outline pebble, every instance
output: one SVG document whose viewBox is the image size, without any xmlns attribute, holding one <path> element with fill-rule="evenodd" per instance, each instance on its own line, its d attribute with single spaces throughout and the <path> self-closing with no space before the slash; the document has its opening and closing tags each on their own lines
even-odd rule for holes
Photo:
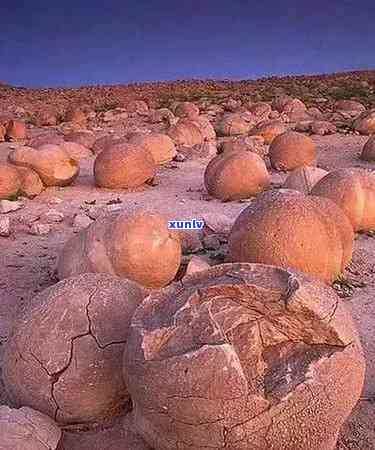
<svg viewBox="0 0 375 450">
<path fill-rule="evenodd" d="M 3 216 L 5 217 L 0 217 L 0 236 L 3 237 L 9 237 L 11 234 L 11 230 L 10 221 L 9 217 L 7 217 Z"/>
<path fill-rule="evenodd" d="M 50 228 L 49 224 L 47 224 L 35 223 L 31 225 L 30 230 L 30 234 L 35 235 L 46 235 L 50 232 L 51 228 Z"/>
<path fill-rule="evenodd" d="M 16 211 L 24 207 L 24 203 L 20 201 L 14 201 L 4 200 L 0 200 L 0 213 L 2 214 L 6 214 L 10 212 Z"/>
</svg>

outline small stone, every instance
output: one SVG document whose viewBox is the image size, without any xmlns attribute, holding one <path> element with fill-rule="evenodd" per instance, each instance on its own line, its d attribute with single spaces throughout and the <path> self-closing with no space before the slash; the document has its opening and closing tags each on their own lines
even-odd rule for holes
<svg viewBox="0 0 375 450">
<path fill-rule="evenodd" d="M 50 228 L 49 224 L 48 224 L 35 223 L 31 225 L 30 230 L 30 234 L 35 235 L 46 235 L 50 232 Z"/>
<path fill-rule="evenodd" d="M 59 223 L 63 222 L 64 218 L 64 214 L 55 210 L 50 210 L 41 216 L 41 221 L 44 223 L 50 224 L 53 223 Z"/>
<path fill-rule="evenodd" d="M 123 206 L 120 204 L 109 204 L 111 205 L 107 205 L 107 207 L 106 207 L 108 212 L 116 212 L 122 210 Z"/>
<path fill-rule="evenodd" d="M 24 203 L 20 201 L 14 201 L 4 200 L 0 200 L 0 213 L 3 214 L 7 214 L 7 213 L 16 211 L 24 207 Z"/>
<path fill-rule="evenodd" d="M 52 197 L 49 201 L 48 203 L 51 205 L 55 205 L 60 204 L 64 201 L 60 198 L 56 197 Z"/>
<path fill-rule="evenodd" d="M 216 235 L 212 234 L 204 236 L 203 241 L 203 245 L 205 249 L 210 250 L 218 250 L 220 247 L 220 241 Z"/>
<path fill-rule="evenodd" d="M 0 217 L 0 236 L 3 237 L 9 237 L 11 233 L 10 222 L 10 221 L 9 217 L 3 216 L 5 217 Z"/>
<path fill-rule="evenodd" d="M 190 275 L 197 272 L 209 269 L 211 266 L 202 258 L 198 256 L 194 255 L 190 260 L 187 266 L 186 272 L 185 275 Z"/>
<path fill-rule="evenodd" d="M 176 156 L 174 157 L 174 161 L 180 162 L 184 162 L 186 158 L 182 153 L 177 152 Z"/>
<path fill-rule="evenodd" d="M 91 218 L 84 214 L 76 214 L 73 220 L 73 222 L 72 224 L 74 228 L 76 228 L 80 229 L 85 228 L 90 225 L 93 221 Z"/>
</svg>

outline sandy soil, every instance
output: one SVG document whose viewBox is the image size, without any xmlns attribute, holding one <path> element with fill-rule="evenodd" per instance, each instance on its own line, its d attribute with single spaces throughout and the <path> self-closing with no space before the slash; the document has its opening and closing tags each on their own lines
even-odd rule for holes
<svg viewBox="0 0 375 450">
<path fill-rule="evenodd" d="M 96 189 L 93 184 L 91 160 L 82 161 L 80 175 L 73 185 L 65 188 L 49 188 L 34 200 L 25 200 L 24 208 L 10 214 L 13 232 L 10 238 L 0 238 L 0 287 L 1 291 L 0 314 L 0 343 L 6 342 L 18 308 L 22 308 L 35 294 L 57 281 L 54 273 L 57 256 L 64 243 L 75 231 L 72 225 L 74 216 L 90 209 L 93 216 L 104 213 L 111 208 L 122 208 L 128 210 L 139 208 L 156 210 L 164 213 L 171 219 L 194 218 L 208 212 L 225 214 L 234 219 L 245 206 L 247 202 L 233 202 L 225 203 L 215 200 L 207 200 L 202 183 L 202 177 L 205 165 L 202 161 L 175 163 L 160 169 L 158 186 L 149 186 L 136 192 L 109 191 Z M 343 450 L 375 450 L 375 328 L 372 323 L 375 312 L 375 237 L 363 234 L 356 237 L 354 258 L 346 274 L 349 285 L 347 296 L 342 300 L 351 308 L 359 330 L 366 354 L 367 364 L 366 384 L 360 401 L 342 430 L 337 449 Z M 113 429 L 80 433 L 64 433 L 64 450 L 145 450 L 149 448 L 130 432 L 132 428 L 128 418 L 115 423 Z M 367 137 L 333 135 L 324 137 L 314 137 L 319 149 L 318 165 L 328 170 L 340 167 L 358 166 L 371 168 L 371 164 L 358 161 L 357 156 Z M 29 235 L 29 223 L 51 210 L 63 213 L 65 219 L 59 223 L 52 223 L 50 234 L 43 236 Z M 0 144 L 0 160 L 4 160 L 9 150 L 9 144 Z M 273 180 L 276 185 L 284 179 L 285 175 L 273 174 Z M 6 403 L 7 399 L 0 385 L 0 403 Z M 0 344 L 0 368 L 2 348 Z"/>
</svg>

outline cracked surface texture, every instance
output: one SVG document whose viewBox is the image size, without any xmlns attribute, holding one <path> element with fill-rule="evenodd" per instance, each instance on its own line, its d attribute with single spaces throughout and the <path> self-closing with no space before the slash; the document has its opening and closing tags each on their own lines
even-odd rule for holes
<svg viewBox="0 0 375 450">
<path fill-rule="evenodd" d="M 230 261 L 239 262 L 270 264 L 302 271 L 331 283 L 342 272 L 352 258 L 354 234 L 352 227 L 348 219 L 341 209 L 331 200 L 320 197 L 306 196 L 299 192 L 287 189 L 280 189 L 276 191 L 268 191 L 258 195 L 256 199 L 238 216 L 233 226 L 228 240 Z"/>
<path fill-rule="evenodd" d="M 105 274 L 85 274 L 80 276 L 67 279 L 45 290 L 33 299 L 30 305 L 17 322 L 5 349 L 3 369 L 3 375 L 5 387 L 13 403 L 17 406 L 27 405 L 47 414 L 61 424 L 70 425 L 88 424 L 106 421 L 124 412 L 129 406 L 130 399 L 121 374 L 121 364 L 124 345 L 126 341 L 131 318 L 136 308 L 144 297 L 145 291 L 135 283 Z"/>
<path fill-rule="evenodd" d="M 124 355 L 124 375 L 134 406 L 133 414 L 137 430 L 154 450 L 243 450 L 247 449 L 272 450 L 334 450 L 339 430 L 359 398 L 364 379 L 364 360 L 358 337 L 349 314 L 332 289 L 304 275 L 279 268 L 257 264 L 225 264 L 189 277 L 165 290 L 150 295 L 137 310 L 133 318 Z"/>
<path fill-rule="evenodd" d="M 39 412 L 31 409 L 27 407 L 23 407 L 19 409 L 12 409 L 4 405 L 0 407 L 0 450 L 56 450 L 62 435 L 60 428 L 50 418 Z"/>
<path fill-rule="evenodd" d="M 181 257 L 181 244 L 177 232 L 167 229 L 167 220 L 159 214 L 148 212 L 133 213 L 111 214 L 97 221 L 76 235 L 67 242 L 60 255 L 58 265 L 58 275 L 60 279 L 86 272 L 108 273 L 133 280 L 148 288 L 158 288 L 167 285 L 175 276 L 179 268 Z"/>
</svg>

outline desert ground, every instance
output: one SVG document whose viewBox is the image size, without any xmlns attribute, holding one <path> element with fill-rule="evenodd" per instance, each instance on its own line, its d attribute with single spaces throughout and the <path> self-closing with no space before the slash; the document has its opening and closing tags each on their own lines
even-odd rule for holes
<svg viewBox="0 0 375 450">
<path fill-rule="evenodd" d="M 167 133 L 171 123 L 164 119 L 150 120 L 159 108 L 173 108 L 175 101 L 192 101 L 216 128 L 224 114 L 256 114 L 251 112 L 251 104 L 265 102 L 271 105 L 274 98 L 281 95 L 300 99 L 308 108 L 276 113 L 270 119 L 268 112 L 262 120 L 281 120 L 287 130 L 294 130 L 311 137 L 317 148 L 317 166 L 328 171 L 343 168 L 363 168 L 374 172 L 375 162 L 360 160 L 359 155 L 370 136 L 355 129 L 353 122 L 362 112 L 336 111 L 335 104 L 342 99 L 361 103 L 368 114 L 374 106 L 375 73 L 365 73 L 316 78 L 261 80 L 256 82 L 198 84 L 183 82 L 179 85 L 136 86 L 122 92 L 120 87 L 98 87 L 97 97 L 94 88 L 79 91 L 51 90 L 34 91 L 0 85 L 1 123 L 7 124 L 11 119 L 25 122 L 27 136 L 21 140 L 7 139 L 0 143 L 0 163 L 7 162 L 9 153 L 41 137 L 45 142 L 78 131 L 91 131 L 96 140 L 107 135 L 121 138 L 135 132 L 150 132 Z M 67 186 L 49 186 L 32 199 L 22 196 L 13 201 L 17 206 L 13 211 L 0 213 L 0 219 L 7 218 L 0 242 L 1 253 L 0 276 L 0 375 L 3 349 L 10 335 L 15 318 L 35 295 L 57 282 L 56 266 L 59 254 L 67 240 L 101 217 L 113 212 L 144 210 L 163 214 L 170 220 L 201 218 L 220 227 L 233 223 L 241 211 L 254 201 L 254 197 L 229 201 L 222 201 L 207 194 L 204 182 L 205 169 L 220 143 L 238 138 L 234 135 L 220 136 L 189 149 L 189 145 L 176 146 L 178 156 L 158 166 L 156 175 L 152 181 L 134 189 L 109 189 L 96 187 L 93 172 L 96 153 L 79 159 L 79 175 Z M 332 286 L 352 313 L 364 349 L 367 367 L 364 389 L 355 408 L 341 430 L 336 450 L 375 450 L 375 331 L 373 327 L 375 283 L 375 231 L 356 233 L 352 260 L 339 280 Z M 150 449 L 134 432 L 130 416 L 125 421 L 120 417 L 108 426 L 85 430 L 63 430 L 62 449 L 67 450 L 143 450 Z M 213 265 L 225 261 L 226 239 L 215 241 L 211 239 L 198 248 L 184 249 L 179 277 L 194 254 Z M 267 153 L 269 145 L 262 140 L 251 140 L 257 153 L 262 155 L 271 176 L 270 189 L 280 189 L 290 173 L 272 168 Z M 71 104 L 78 110 L 80 106 L 87 119 L 79 122 L 64 120 L 63 114 Z M 146 100 L 147 111 L 127 110 L 127 103 L 133 99 Z M 46 126 L 40 116 L 45 109 L 57 120 Z M 10 404 L 4 389 L 0 386 L 0 404 Z M 326 122 L 315 128 L 310 125 L 317 121 Z M 92 103 L 101 100 L 101 106 Z M 243 137 L 254 133 L 244 132 Z M 330 129 L 327 123 L 335 125 Z"/>
</svg>

